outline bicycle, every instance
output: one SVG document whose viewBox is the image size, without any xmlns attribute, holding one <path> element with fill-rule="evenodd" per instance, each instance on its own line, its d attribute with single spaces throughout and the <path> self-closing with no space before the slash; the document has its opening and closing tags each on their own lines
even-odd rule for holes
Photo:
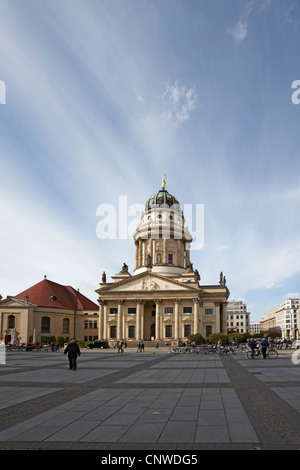
<svg viewBox="0 0 300 470">
<path fill-rule="evenodd" d="M 248 351 L 247 354 L 248 359 L 258 359 L 262 356 L 262 352 L 260 348 L 257 348 L 259 349 L 253 351 L 251 350 Z M 278 357 L 278 353 L 275 349 L 271 348 L 266 352 L 266 358 L 272 359 L 276 359 Z"/>
<path fill-rule="evenodd" d="M 172 353 L 179 354 L 180 352 L 180 348 L 178 347 L 171 347 L 168 349 L 168 353 Z"/>
</svg>

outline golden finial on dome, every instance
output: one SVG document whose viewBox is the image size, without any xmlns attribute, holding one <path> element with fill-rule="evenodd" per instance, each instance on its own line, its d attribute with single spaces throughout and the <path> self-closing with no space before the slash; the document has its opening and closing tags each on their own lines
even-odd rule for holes
<svg viewBox="0 0 300 470">
<path fill-rule="evenodd" d="M 166 183 L 166 173 L 165 173 L 163 178 L 162 181 L 162 189 L 165 189 Z"/>
</svg>

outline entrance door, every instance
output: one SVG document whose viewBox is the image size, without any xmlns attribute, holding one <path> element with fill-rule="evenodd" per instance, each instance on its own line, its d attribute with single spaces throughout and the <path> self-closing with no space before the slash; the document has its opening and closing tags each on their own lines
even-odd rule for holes
<svg viewBox="0 0 300 470">
<path fill-rule="evenodd" d="M 5 345 L 8 345 L 10 343 L 11 339 L 11 335 L 5 335 Z"/>
<path fill-rule="evenodd" d="M 150 328 L 150 338 L 154 338 L 155 340 L 155 323 L 153 323 Z"/>
</svg>

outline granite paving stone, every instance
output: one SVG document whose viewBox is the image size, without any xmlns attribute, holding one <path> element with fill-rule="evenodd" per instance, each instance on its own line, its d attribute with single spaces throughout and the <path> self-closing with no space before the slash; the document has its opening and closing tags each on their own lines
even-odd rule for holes
<svg viewBox="0 0 300 470">
<path fill-rule="evenodd" d="M 166 349 L 154 352 L 136 353 L 127 349 L 122 356 L 111 350 L 82 351 L 77 371 L 67 371 L 65 358 L 43 352 L 31 354 L 11 352 L 7 365 L 1 366 L 0 375 L 0 448 L 15 449 L 18 445 L 25 449 L 34 445 L 42 449 L 54 448 L 83 449 L 90 445 L 100 450 L 112 445 L 115 450 L 151 448 L 168 450 L 187 449 L 200 450 L 205 448 L 220 449 L 242 448 L 249 449 L 262 448 L 269 449 L 300 449 L 300 366 L 294 365 L 287 353 L 280 355 L 278 361 L 251 361 L 242 356 L 226 356 L 188 355 L 179 357 L 168 353 Z"/>
</svg>

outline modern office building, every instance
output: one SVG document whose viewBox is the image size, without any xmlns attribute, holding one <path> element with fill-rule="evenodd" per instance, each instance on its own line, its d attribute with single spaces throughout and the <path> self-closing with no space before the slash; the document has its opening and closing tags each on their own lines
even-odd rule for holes
<svg viewBox="0 0 300 470">
<path fill-rule="evenodd" d="M 238 300 L 228 301 L 227 308 L 227 327 L 229 331 L 232 330 L 236 331 L 240 333 L 250 333 L 250 314 L 247 310 L 247 305 L 242 302 L 244 301 Z"/>
<path fill-rule="evenodd" d="M 249 333 L 252 334 L 259 334 L 260 332 L 260 321 L 250 321 L 250 329 Z"/>
<path fill-rule="evenodd" d="M 300 298 L 289 298 L 279 305 L 269 310 L 261 319 L 260 324 L 261 331 L 265 331 L 276 330 L 281 332 L 282 338 L 291 339 L 298 339 L 299 335 L 300 317 Z"/>
</svg>

